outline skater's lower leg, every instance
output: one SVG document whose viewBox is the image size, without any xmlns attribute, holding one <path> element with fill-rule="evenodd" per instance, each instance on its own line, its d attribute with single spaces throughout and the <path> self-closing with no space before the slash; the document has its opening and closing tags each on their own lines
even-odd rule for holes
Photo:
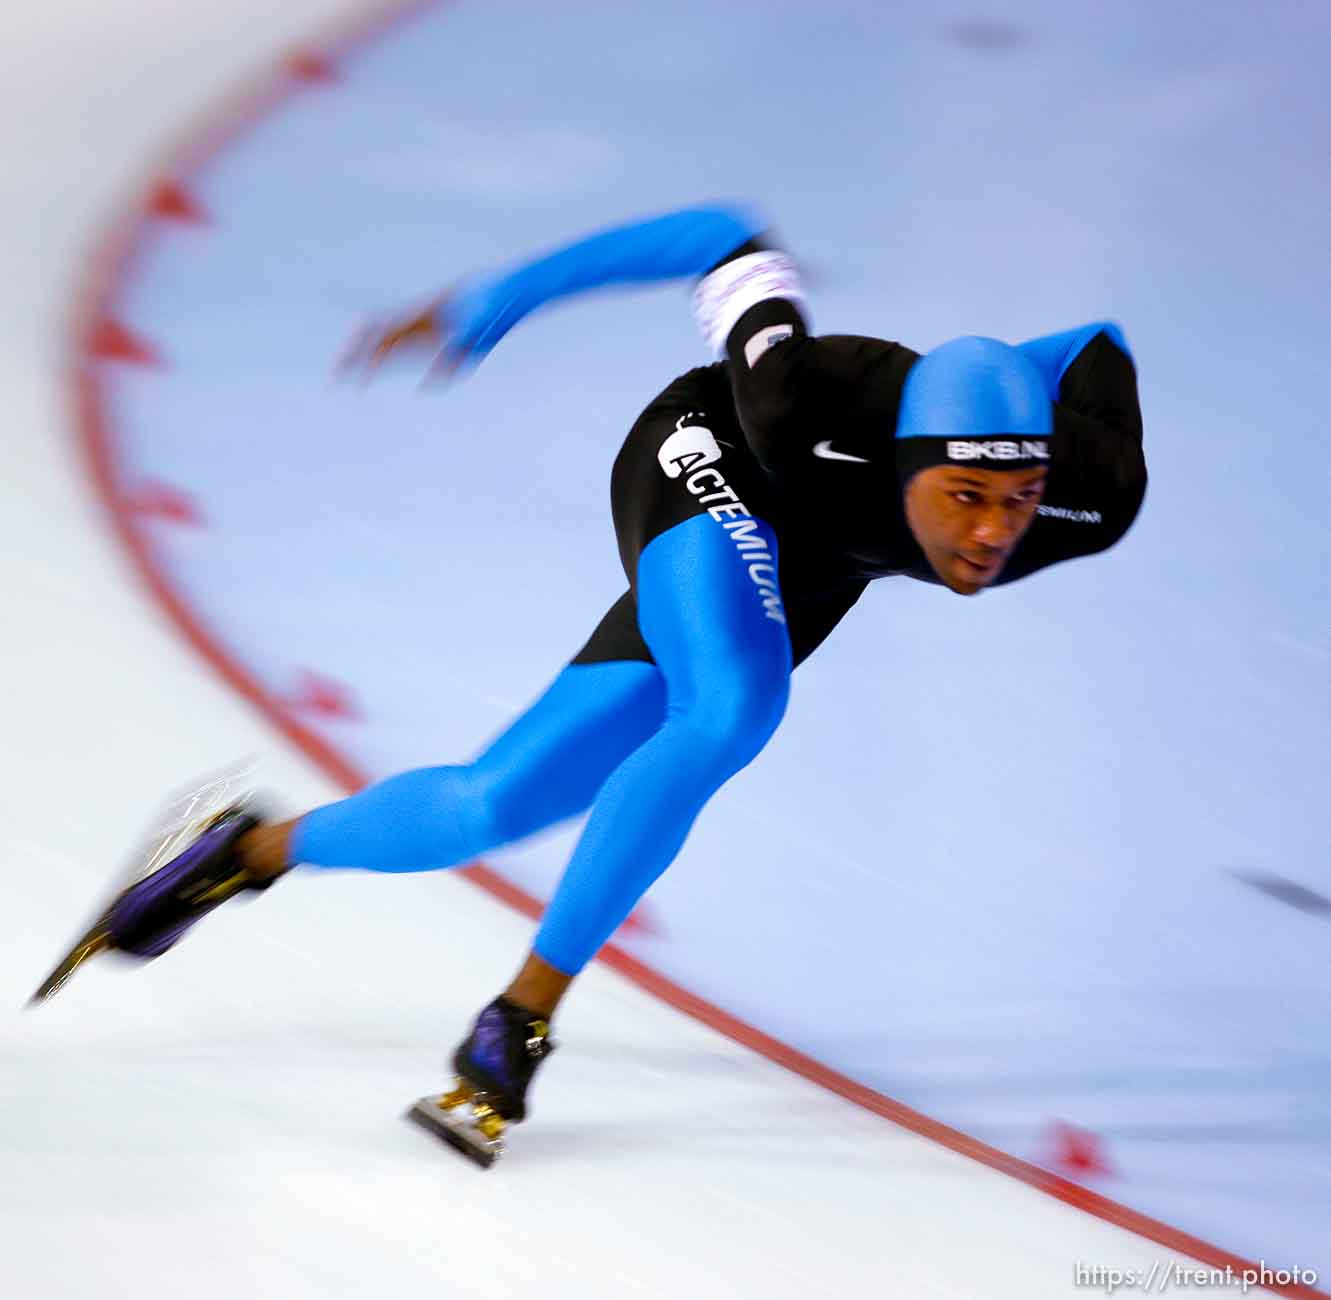
<svg viewBox="0 0 1331 1300">
<path fill-rule="evenodd" d="M 575 976 L 560 971 L 532 950 L 503 995 L 511 1002 L 547 1020 L 551 1018 Z"/>
<path fill-rule="evenodd" d="M 755 600 L 746 569 L 735 564 L 730 538 L 704 517 L 699 528 L 682 525 L 649 544 L 639 561 L 638 611 L 642 633 L 669 687 L 669 705 L 658 728 L 612 771 L 597 794 L 588 821 L 543 920 L 531 954 L 504 994 L 486 1006 L 453 1057 L 459 1087 L 424 1107 L 432 1128 L 491 1159 L 495 1134 L 484 1129 L 491 1108 L 504 1122 L 525 1119 L 527 1094 L 535 1069 L 552 1048 L 549 1021 L 576 974 L 609 939 L 645 891 L 676 855 L 693 821 L 712 794 L 761 750 L 783 716 L 792 657 L 784 623 L 768 619 L 762 600 Z M 466 1122 L 456 1114 L 463 1101 L 481 1097 L 480 1138 L 461 1136 Z"/>
<path fill-rule="evenodd" d="M 585 811 L 608 774 L 658 727 L 664 712 L 664 684 L 655 665 L 634 661 L 612 661 L 567 667 L 544 694 L 471 764 L 417 769 L 384 780 L 347 799 L 322 807 L 251 842 L 255 871 L 273 875 L 296 863 L 325 867 L 354 867 L 389 872 L 413 872 L 459 866 L 494 848 L 516 841 Z"/>
<path fill-rule="evenodd" d="M 781 721 L 788 696 L 792 654 L 785 623 L 771 618 L 743 566 L 734 565 L 733 542 L 703 515 L 680 524 L 655 538 L 643 551 L 638 562 L 638 612 L 641 631 L 667 683 L 668 707 L 662 725 L 611 773 L 597 795 L 588 820 L 543 919 L 534 950 L 555 970 L 577 972 L 592 959 L 679 851 L 697 815 L 719 788 L 758 754 Z"/>
</svg>

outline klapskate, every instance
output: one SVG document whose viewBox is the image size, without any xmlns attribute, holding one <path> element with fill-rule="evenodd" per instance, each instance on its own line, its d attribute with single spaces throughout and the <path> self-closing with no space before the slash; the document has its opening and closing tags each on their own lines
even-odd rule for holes
<svg viewBox="0 0 1331 1300">
<path fill-rule="evenodd" d="M 115 950 L 146 961 L 167 951 L 194 923 L 223 902 L 242 892 L 265 889 L 272 881 L 253 879 L 235 852 L 238 839 L 261 822 L 257 814 L 249 808 L 248 796 L 238 795 L 234 775 L 218 779 L 176 801 L 134 863 L 129 884 L 120 890 L 34 993 L 29 1005 L 51 998 L 83 963 L 100 952 Z"/>
<path fill-rule="evenodd" d="M 406 1113 L 408 1118 L 438 1136 L 484 1168 L 492 1165 L 504 1151 L 503 1135 L 507 1125 L 522 1121 L 527 1116 L 526 1095 L 537 1067 L 555 1048 L 546 1020 L 502 996 L 495 999 L 480 1012 L 471 1032 L 454 1052 L 453 1065 L 457 1078 L 451 1092 L 422 1098 Z"/>
</svg>

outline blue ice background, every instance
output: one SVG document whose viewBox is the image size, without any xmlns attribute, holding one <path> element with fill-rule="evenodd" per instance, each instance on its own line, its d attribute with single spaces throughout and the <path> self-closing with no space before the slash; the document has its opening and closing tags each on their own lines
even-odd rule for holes
<svg viewBox="0 0 1331 1300">
<path fill-rule="evenodd" d="M 964 331 L 1016 339 L 1108 315 L 1121 320 L 1138 357 L 1152 484 L 1143 518 L 1119 548 L 970 602 L 906 581 L 879 583 L 798 679 L 790 715 L 772 747 L 716 800 L 650 901 L 659 932 L 625 942 L 669 977 L 864 1082 L 1020 1156 L 1043 1161 L 1056 1118 L 1099 1133 L 1117 1172 L 1096 1185 L 1113 1197 L 1247 1255 L 1331 1270 L 1327 919 L 1243 883 L 1261 872 L 1331 895 L 1324 811 L 1331 716 L 1331 548 L 1325 523 L 1326 417 L 1331 10 L 1306 4 L 1161 6 L 1132 2 L 933 12 L 865 4 L 445 5 L 392 32 L 347 65 L 338 86 L 303 93 L 195 179 L 215 226 L 162 231 L 119 310 L 169 355 L 168 371 L 118 373 L 113 394 L 130 479 L 161 478 L 198 498 L 210 525 L 198 532 L 154 525 L 165 563 L 222 639 L 279 695 L 308 667 L 353 686 L 365 719 L 322 730 L 369 772 L 466 757 L 541 689 L 623 587 L 608 514 L 608 464 L 637 411 L 673 374 L 704 359 L 681 287 L 587 299 L 528 320 L 463 387 L 422 395 L 407 371 L 364 391 L 330 382 L 331 362 L 365 312 L 426 295 L 454 277 L 620 218 L 714 197 L 759 199 L 808 271 L 816 328 L 896 337 L 920 349 Z M 497 859 L 514 880 L 548 894 L 572 839 L 570 830 Z"/>
</svg>

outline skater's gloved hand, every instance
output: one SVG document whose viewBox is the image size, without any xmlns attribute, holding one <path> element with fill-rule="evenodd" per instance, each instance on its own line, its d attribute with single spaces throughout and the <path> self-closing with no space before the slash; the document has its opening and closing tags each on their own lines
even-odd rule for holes
<svg viewBox="0 0 1331 1300">
<path fill-rule="evenodd" d="M 438 320 L 439 300 L 394 317 L 371 322 L 361 327 L 339 359 L 337 367 L 338 374 L 355 376 L 368 381 L 390 355 L 418 355 L 435 358 L 441 350 L 444 339 Z"/>
<path fill-rule="evenodd" d="M 338 370 L 369 380 L 390 355 L 416 355 L 430 359 L 426 378 L 449 378 L 481 361 L 528 310 L 502 278 L 475 278 L 423 306 L 363 327 L 342 356 Z"/>
</svg>

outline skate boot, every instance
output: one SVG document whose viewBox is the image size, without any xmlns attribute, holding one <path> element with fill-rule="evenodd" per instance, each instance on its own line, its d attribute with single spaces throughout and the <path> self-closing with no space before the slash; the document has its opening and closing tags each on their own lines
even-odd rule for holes
<svg viewBox="0 0 1331 1300">
<path fill-rule="evenodd" d="M 272 878 L 255 882 L 234 851 L 240 837 L 260 824 L 258 816 L 240 807 L 231 807 L 218 814 L 181 853 L 119 895 L 107 912 L 106 923 L 111 945 L 118 950 L 147 960 L 165 953 L 197 920 L 242 890 L 262 890 L 272 883 Z"/>
<path fill-rule="evenodd" d="M 163 954 L 198 920 L 226 900 L 243 891 L 265 889 L 272 881 L 252 878 L 234 850 L 241 836 L 261 823 L 259 818 L 242 804 L 234 804 L 180 833 L 149 859 L 147 873 L 120 892 L 31 998 L 36 1003 L 53 995 L 85 960 L 99 952 L 113 949 L 146 960 Z"/>
<path fill-rule="evenodd" d="M 451 1092 L 419 1099 L 407 1117 L 436 1134 L 483 1167 L 490 1167 L 504 1150 L 502 1136 L 507 1125 L 526 1118 L 526 1095 L 538 1064 L 555 1049 L 546 1020 L 501 996 L 492 1001 L 479 1015 L 469 1036 L 457 1048 L 452 1062 L 458 1077 Z"/>
</svg>

